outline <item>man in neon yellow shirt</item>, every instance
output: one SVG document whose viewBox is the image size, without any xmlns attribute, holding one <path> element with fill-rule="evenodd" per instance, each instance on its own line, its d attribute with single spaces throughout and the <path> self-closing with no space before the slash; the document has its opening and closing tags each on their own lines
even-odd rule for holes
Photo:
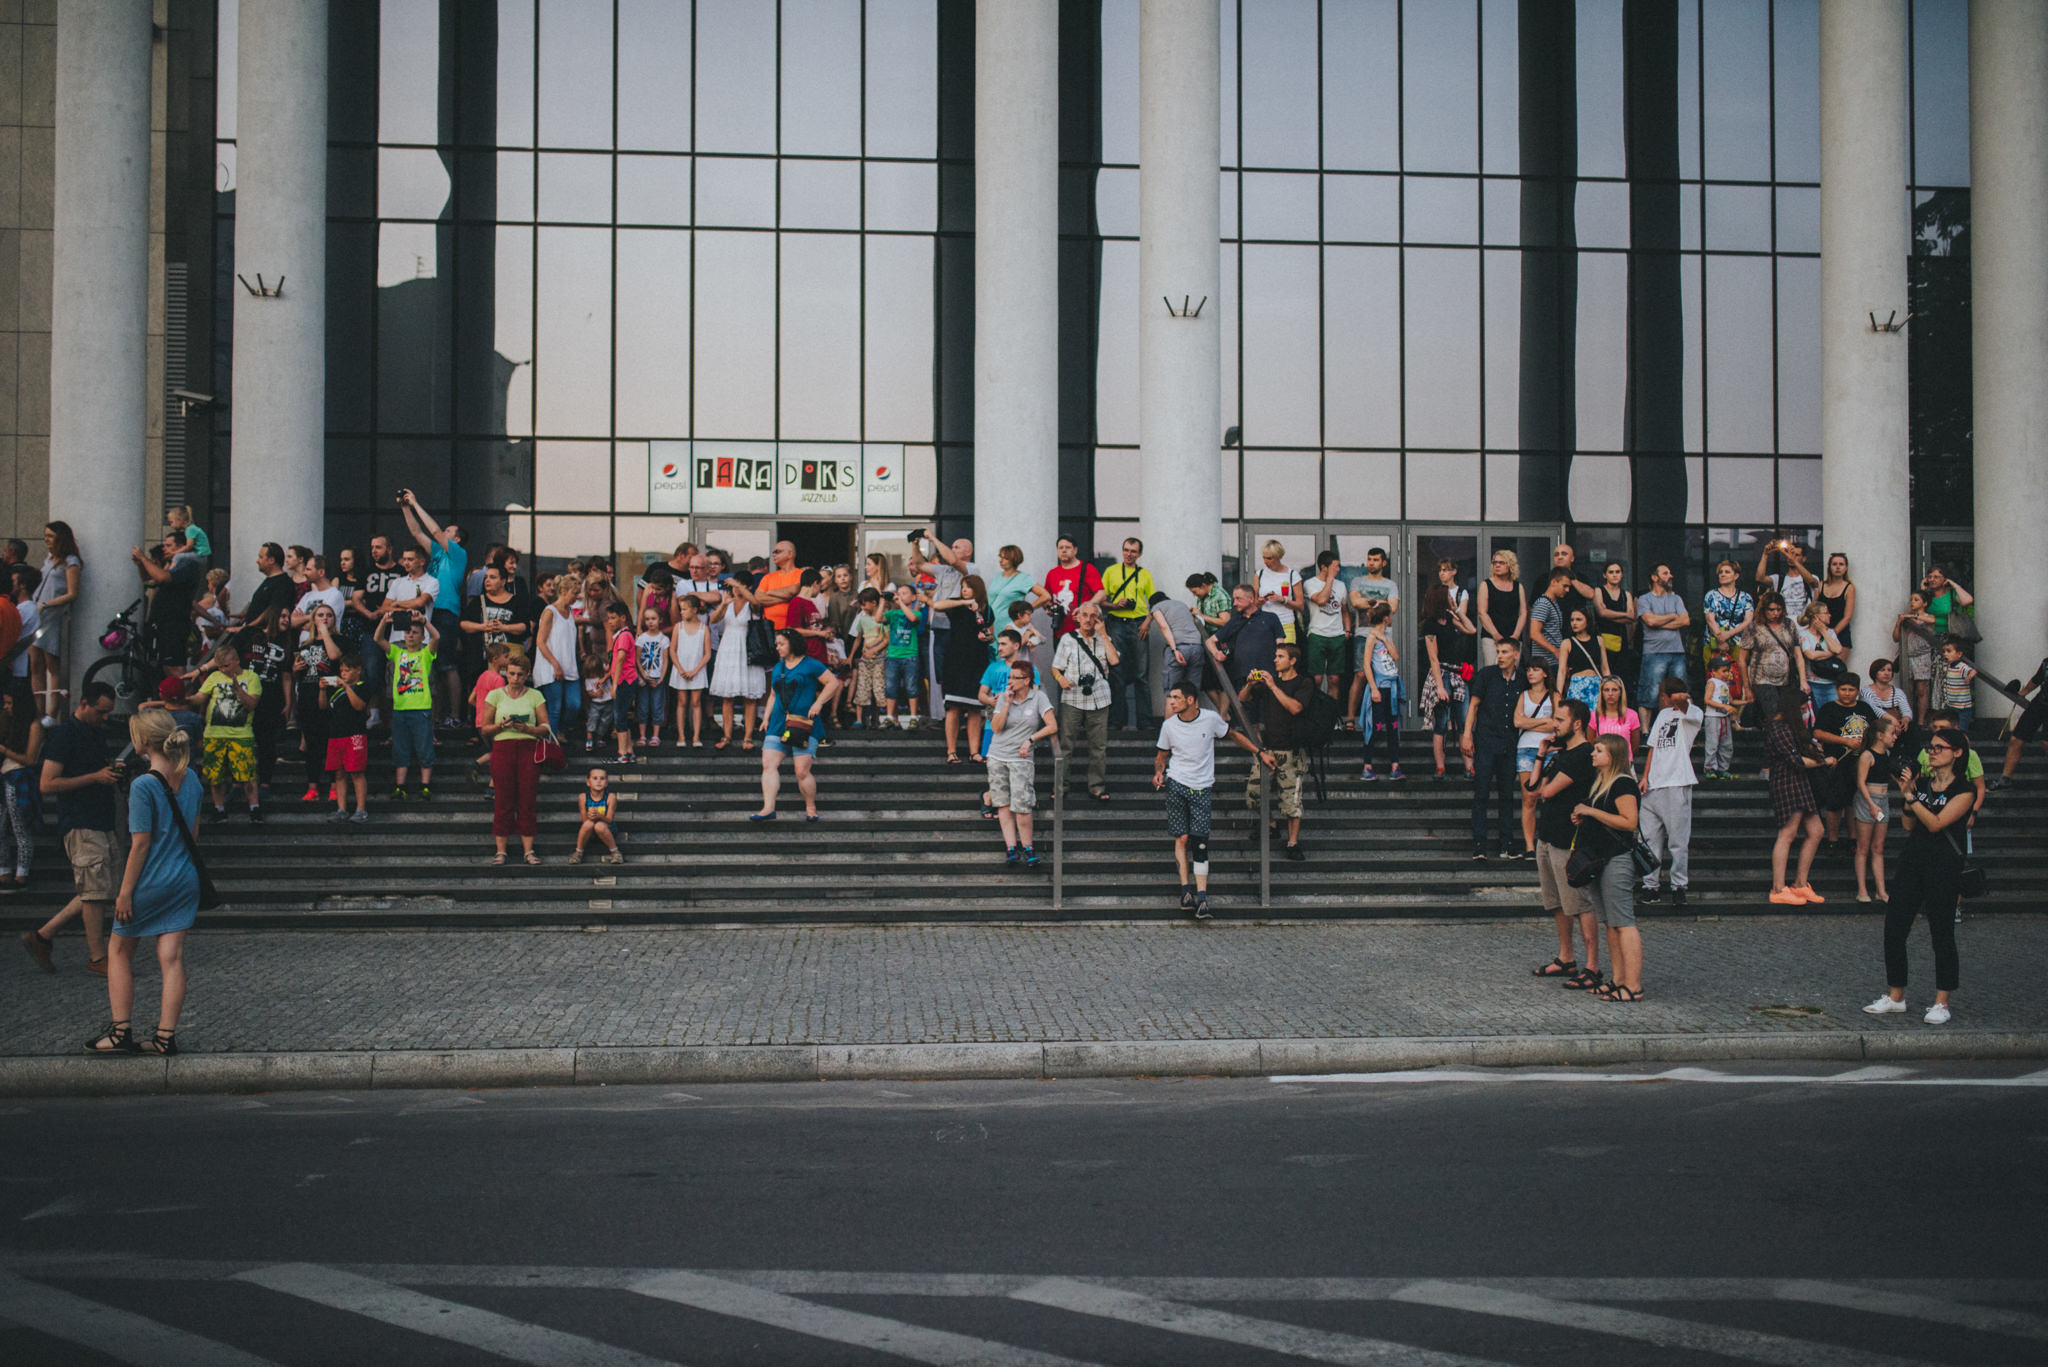
<svg viewBox="0 0 2048 1367">
<path fill-rule="evenodd" d="M 1149 729 L 1149 652 L 1147 640 L 1151 616 L 1150 602 L 1156 590 L 1151 574 L 1138 563 L 1144 544 L 1135 536 L 1122 542 L 1120 563 L 1103 572 L 1102 602 L 1111 641 L 1120 657 L 1112 671 L 1108 725 L 1142 731 Z"/>
<path fill-rule="evenodd" d="M 386 616 L 379 624 L 373 640 L 389 661 L 392 699 L 392 745 L 394 769 L 394 800 L 408 799 L 407 782 L 410 768 L 416 763 L 420 769 L 420 799 L 430 801 L 432 768 L 435 760 L 430 683 L 440 633 L 423 612 L 414 612 L 405 626 L 404 645 L 391 644 L 389 636 L 395 616 Z"/>
</svg>

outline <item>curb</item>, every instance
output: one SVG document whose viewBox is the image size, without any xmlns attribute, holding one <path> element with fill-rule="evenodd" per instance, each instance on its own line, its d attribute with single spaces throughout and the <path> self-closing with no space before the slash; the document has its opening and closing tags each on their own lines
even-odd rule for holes
<svg viewBox="0 0 2048 1367">
<path fill-rule="evenodd" d="M 2048 1059 L 2048 1033 L 2012 1031 L 1916 1032 L 1813 1031 L 1632 1036 L 1565 1035 L 1227 1040 L 636 1047 L 290 1052 L 98 1059 L 66 1056 L 0 1058 L 0 1096 L 21 1097 L 243 1093 L 303 1090 L 703 1084 L 751 1082 L 1257 1076 L 1461 1067 L 1589 1066 L 1634 1063 L 1764 1060 L 1831 1062 Z"/>
</svg>

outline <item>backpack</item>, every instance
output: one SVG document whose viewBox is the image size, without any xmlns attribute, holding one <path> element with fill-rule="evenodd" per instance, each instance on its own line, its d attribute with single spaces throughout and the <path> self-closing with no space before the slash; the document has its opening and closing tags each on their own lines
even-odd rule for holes
<svg viewBox="0 0 2048 1367">
<path fill-rule="evenodd" d="M 1327 801 L 1327 758 L 1329 747 L 1338 731 L 1343 710 L 1337 700 L 1322 689 L 1316 688 L 1295 720 L 1294 735 L 1297 746 L 1308 753 L 1310 760 L 1310 772 L 1318 801 Z"/>
</svg>

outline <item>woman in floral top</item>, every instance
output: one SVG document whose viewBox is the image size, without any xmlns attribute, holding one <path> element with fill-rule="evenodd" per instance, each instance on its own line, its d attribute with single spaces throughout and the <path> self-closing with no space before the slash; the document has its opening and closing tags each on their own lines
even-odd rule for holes
<svg viewBox="0 0 2048 1367">
<path fill-rule="evenodd" d="M 1739 587 L 1741 569 L 1733 560 L 1723 559 L 1716 567 L 1718 586 L 1705 594 L 1703 604 L 1708 631 L 1705 646 L 1706 656 L 1727 655 L 1734 664 L 1736 674 L 1734 702 L 1739 705 L 1749 700 L 1745 652 L 1742 642 L 1755 617 L 1755 600 Z"/>
</svg>

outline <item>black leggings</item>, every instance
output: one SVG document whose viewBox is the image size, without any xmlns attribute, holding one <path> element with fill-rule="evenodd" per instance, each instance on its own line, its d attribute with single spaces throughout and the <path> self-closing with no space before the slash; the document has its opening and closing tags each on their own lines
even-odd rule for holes
<svg viewBox="0 0 2048 1367">
<path fill-rule="evenodd" d="M 309 686 L 302 683 L 298 688 L 296 714 L 300 723 L 300 731 L 304 747 L 304 761 L 309 786 L 320 789 L 324 798 L 328 778 L 326 755 L 328 720 L 325 710 L 320 705 L 320 690 L 317 684 Z"/>
<path fill-rule="evenodd" d="M 1884 949 L 1887 987 L 1903 989 L 1908 981 L 1908 941 L 1915 918 L 1923 914 L 1928 921 L 1935 959 L 1935 985 L 1939 991 L 1954 991 L 1958 985 L 1959 965 L 1955 934 L 1955 917 L 1959 896 L 1958 877 L 1960 870 L 1957 866 L 1931 866 L 1904 858 L 1890 881 L 1890 897 L 1884 923 Z"/>
</svg>

